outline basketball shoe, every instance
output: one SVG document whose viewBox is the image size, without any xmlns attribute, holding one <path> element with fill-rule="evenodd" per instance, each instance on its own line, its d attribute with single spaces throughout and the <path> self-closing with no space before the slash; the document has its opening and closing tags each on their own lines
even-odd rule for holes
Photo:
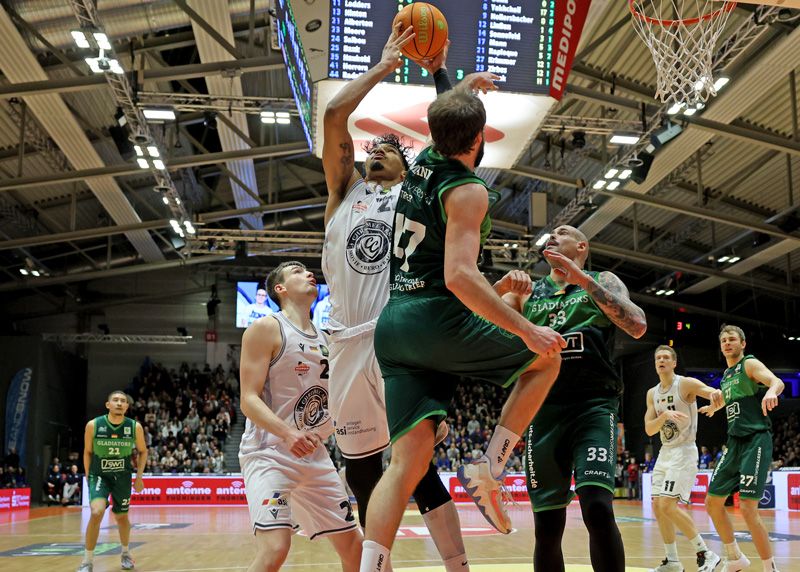
<svg viewBox="0 0 800 572">
<path fill-rule="evenodd" d="M 121 554 L 121 570 L 133 570 L 135 566 L 135 562 L 130 553 L 126 552 Z"/>
<path fill-rule="evenodd" d="M 479 459 L 458 468 L 457 477 L 459 481 L 488 522 L 501 533 L 508 534 L 512 531 L 511 522 L 505 507 L 508 495 L 503 486 L 505 472 L 497 479 L 491 475 L 489 459 L 484 456 Z"/>
<path fill-rule="evenodd" d="M 706 551 L 697 553 L 697 560 L 698 572 L 711 572 L 717 568 L 721 561 L 721 558 L 715 553 L 707 549 Z"/>
<path fill-rule="evenodd" d="M 82 562 L 77 570 L 77 572 L 93 572 L 93 563 L 91 562 Z"/>
<path fill-rule="evenodd" d="M 738 559 L 734 560 L 725 560 L 721 572 L 739 572 L 744 570 L 748 568 L 751 564 L 749 560 L 746 556 L 742 554 Z"/>
<path fill-rule="evenodd" d="M 682 564 L 678 561 L 671 561 L 666 558 L 664 558 L 659 566 L 653 569 L 652 568 L 652 572 L 684 572 L 684 568 Z"/>
</svg>

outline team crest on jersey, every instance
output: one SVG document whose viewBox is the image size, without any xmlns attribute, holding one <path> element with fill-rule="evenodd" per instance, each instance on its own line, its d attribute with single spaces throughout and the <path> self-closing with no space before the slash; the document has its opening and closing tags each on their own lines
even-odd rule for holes
<svg viewBox="0 0 800 572">
<path fill-rule="evenodd" d="M 329 417 L 328 406 L 328 394 L 325 388 L 321 386 L 315 386 L 308 389 L 297 401 L 295 407 L 294 416 L 296 425 L 300 430 L 313 428 L 321 425 L 327 421 Z"/>
<path fill-rule="evenodd" d="M 130 436 L 131 434 L 131 429 L 129 426 L 125 426 L 124 429 L 124 433 L 126 436 Z"/>
<path fill-rule="evenodd" d="M 679 435 L 680 431 L 676 423 L 668 419 L 664 424 L 661 429 L 662 439 L 667 442 L 671 441 Z"/>
<path fill-rule="evenodd" d="M 385 269 L 389 262 L 389 250 L 392 226 L 381 220 L 367 219 L 353 229 L 348 237 L 346 245 L 347 260 L 351 268 L 361 274 L 371 275 L 379 273 Z"/>
</svg>

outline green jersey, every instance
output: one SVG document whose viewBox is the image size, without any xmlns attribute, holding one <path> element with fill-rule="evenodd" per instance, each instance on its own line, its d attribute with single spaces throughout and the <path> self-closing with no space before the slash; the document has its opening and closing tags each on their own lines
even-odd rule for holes
<svg viewBox="0 0 800 572">
<path fill-rule="evenodd" d="M 124 417 L 122 422 L 117 425 L 112 424 L 107 415 L 95 417 L 94 423 L 93 452 L 90 473 L 96 475 L 120 474 L 133 472 L 131 457 L 136 445 L 136 420 Z"/>
<path fill-rule="evenodd" d="M 474 182 L 486 188 L 486 183 L 459 161 L 447 158 L 428 147 L 420 153 L 406 176 L 399 194 L 393 229 L 393 254 L 390 265 L 390 297 L 395 303 L 399 299 L 413 299 L 421 295 L 428 296 L 453 295 L 446 289 L 444 277 L 444 258 L 446 226 L 447 219 L 443 204 L 443 195 L 448 189 Z M 481 225 L 481 243 L 485 241 L 491 229 L 491 221 L 487 213 Z M 499 194 L 488 189 L 490 204 L 497 201 Z"/>
<path fill-rule="evenodd" d="M 616 327 L 583 288 L 569 284 L 561 289 L 549 275 L 534 284 L 531 296 L 523 308 L 523 315 L 530 321 L 539 326 L 548 326 L 561 333 L 568 345 L 561 353 L 562 361 L 559 375 L 547 398 L 547 402 L 573 402 L 578 395 L 581 399 L 601 397 L 616 397 L 621 393 L 622 385 L 610 355 Z M 585 272 L 596 280 L 598 272 Z"/>
<path fill-rule="evenodd" d="M 771 422 L 768 416 L 763 415 L 761 402 L 767 390 L 765 386 L 751 379 L 746 373 L 745 362 L 749 359 L 754 359 L 753 355 L 746 355 L 734 365 L 725 370 L 720 385 L 726 406 L 726 414 L 728 426 L 728 434 L 737 437 L 743 437 L 762 431 L 771 431 Z"/>
</svg>

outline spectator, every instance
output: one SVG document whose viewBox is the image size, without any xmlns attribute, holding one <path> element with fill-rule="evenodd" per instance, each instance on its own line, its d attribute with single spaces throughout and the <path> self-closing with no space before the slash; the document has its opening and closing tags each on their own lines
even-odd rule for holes
<svg viewBox="0 0 800 572">
<path fill-rule="evenodd" d="M 439 472 L 451 470 L 451 460 L 447 455 L 444 449 L 440 448 L 438 451 L 438 454 L 435 460 L 436 466 Z"/>
<path fill-rule="evenodd" d="M 59 502 L 62 494 L 63 484 L 64 483 L 59 464 L 54 462 L 51 466 L 44 487 L 44 491 L 49 504 L 51 502 Z M 57 461 L 56 457 L 53 461 Z"/>
<path fill-rule="evenodd" d="M 651 453 L 645 452 L 645 459 L 641 466 L 641 473 L 652 473 L 655 465 L 655 461 L 653 458 Z"/>
<path fill-rule="evenodd" d="M 712 459 L 710 452 L 706 446 L 701 446 L 701 452 L 700 454 L 698 468 L 703 469 L 708 469 L 711 463 Z"/>
<path fill-rule="evenodd" d="M 20 466 L 20 458 L 15 447 L 11 447 L 8 452 L 4 459 L 3 464 L 8 467 L 12 467 L 17 468 Z"/>
<path fill-rule="evenodd" d="M 628 500 L 634 500 L 639 498 L 638 492 L 639 478 L 639 468 L 635 457 L 630 457 L 626 472 L 627 474 L 627 482 Z"/>
<path fill-rule="evenodd" d="M 70 504 L 80 504 L 81 498 L 81 488 L 83 475 L 78 471 L 78 467 L 76 464 L 72 464 L 69 472 L 66 476 L 64 481 L 61 502 L 64 507 Z"/>
</svg>

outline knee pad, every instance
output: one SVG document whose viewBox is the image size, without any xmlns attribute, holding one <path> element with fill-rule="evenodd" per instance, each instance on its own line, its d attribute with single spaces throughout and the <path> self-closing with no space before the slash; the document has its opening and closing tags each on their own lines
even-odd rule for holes
<svg viewBox="0 0 800 572">
<path fill-rule="evenodd" d="M 414 498 L 418 506 L 420 513 L 424 514 L 439 507 L 447 502 L 452 500 L 448 490 L 444 485 L 439 477 L 435 466 L 431 463 L 428 467 L 427 471 L 417 486 L 413 493 Z"/>
<path fill-rule="evenodd" d="M 610 529 L 610 527 L 616 528 L 612 504 L 613 498 L 613 493 L 603 488 L 589 485 L 580 488 L 578 493 L 584 522 L 590 533 L 594 530 Z"/>
<path fill-rule="evenodd" d="M 382 475 L 383 471 L 382 466 L 382 453 L 380 452 L 369 456 L 357 459 L 345 458 L 345 475 L 347 482 L 353 493 L 358 503 L 364 506 L 371 495 L 372 491 Z"/>
</svg>

